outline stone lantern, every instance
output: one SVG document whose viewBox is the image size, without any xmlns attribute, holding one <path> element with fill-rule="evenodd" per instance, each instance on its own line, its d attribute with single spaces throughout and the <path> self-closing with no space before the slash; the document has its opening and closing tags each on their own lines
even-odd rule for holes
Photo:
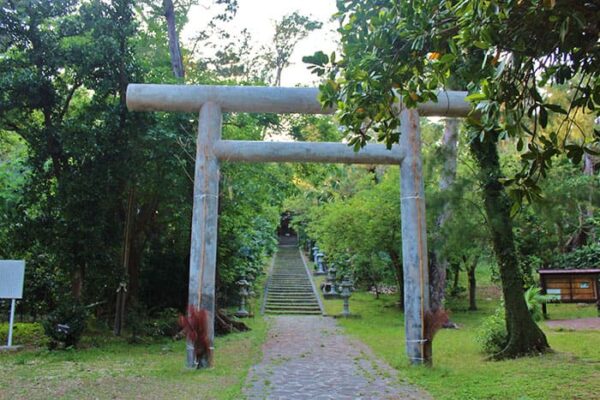
<svg viewBox="0 0 600 400">
<path fill-rule="evenodd" d="M 246 301 L 250 293 L 249 289 L 251 285 L 246 279 L 242 279 L 235 283 L 240 287 L 239 295 L 240 293 L 240 305 L 238 310 L 235 314 L 236 316 L 241 318 L 248 317 L 250 313 L 246 309 Z"/>
<path fill-rule="evenodd" d="M 336 287 L 336 269 L 333 263 L 329 269 L 328 269 L 326 281 L 321 285 L 321 289 L 323 293 L 324 298 L 334 298 L 340 296 Z"/>
<path fill-rule="evenodd" d="M 313 262 L 316 264 L 317 262 L 317 255 L 319 252 L 319 247 L 315 245 L 316 246 L 312 247 Z"/>
<path fill-rule="evenodd" d="M 342 316 L 347 317 L 351 315 L 349 309 L 349 299 L 351 296 L 353 288 L 353 284 L 348 277 L 345 277 L 340 285 L 341 291 L 340 296 L 343 300 L 343 309 Z"/>
<path fill-rule="evenodd" d="M 327 272 L 325 272 L 324 263 L 324 259 L 325 255 L 321 252 L 316 255 L 316 263 L 317 271 L 316 269 L 315 275 L 323 275 Z"/>
</svg>

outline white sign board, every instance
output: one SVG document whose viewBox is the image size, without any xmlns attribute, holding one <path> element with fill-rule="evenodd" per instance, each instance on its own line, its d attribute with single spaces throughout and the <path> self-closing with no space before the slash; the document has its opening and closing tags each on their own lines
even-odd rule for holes
<svg viewBox="0 0 600 400">
<path fill-rule="evenodd" d="M 25 263 L 23 260 L 0 260 L 0 298 L 9 299 L 22 299 L 24 281 Z"/>
</svg>

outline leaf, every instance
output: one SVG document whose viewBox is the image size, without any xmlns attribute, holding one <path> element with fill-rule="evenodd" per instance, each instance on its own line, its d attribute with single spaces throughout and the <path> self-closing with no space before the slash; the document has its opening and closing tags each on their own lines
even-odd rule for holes
<svg viewBox="0 0 600 400">
<path fill-rule="evenodd" d="M 559 32 L 560 42 L 563 43 L 564 43 L 566 36 L 567 32 L 568 34 L 570 18 L 568 17 L 566 17 L 561 24 Z"/>
<path fill-rule="evenodd" d="M 467 101 L 472 102 L 479 102 L 487 99 L 486 95 L 482 93 L 478 92 L 479 93 L 474 93 L 467 96 L 466 99 Z"/>
<path fill-rule="evenodd" d="M 542 106 L 540 106 L 539 113 L 539 121 L 542 128 L 546 128 L 548 121 L 548 113 L 546 109 Z"/>
<path fill-rule="evenodd" d="M 600 156 L 600 151 L 594 150 L 593 150 L 588 146 L 584 146 L 583 149 L 584 152 L 591 155 L 596 156 Z"/>
<path fill-rule="evenodd" d="M 522 138 L 519 138 L 517 142 L 517 151 L 519 151 L 519 152 L 523 150 L 524 143 L 523 142 Z"/>
<path fill-rule="evenodd" d="M 325 53 L 321 51 L 316 51 L 313 55 L 309 56 L 305 56 L 301 59 L 304 63 L 311 64 L 322 67 L 325 65 L 329 62 L 329 58 Z M 332 53 L 332 56 L 334 56 L 334 53 Z"/>
<path fill-rule="evenodd" d="M 567 111 L 561 106 L 557 104 L 544 104 L 543 106 L 548 109 L 554 112 L 562 114 L 567 115 Z"/>
</svg>

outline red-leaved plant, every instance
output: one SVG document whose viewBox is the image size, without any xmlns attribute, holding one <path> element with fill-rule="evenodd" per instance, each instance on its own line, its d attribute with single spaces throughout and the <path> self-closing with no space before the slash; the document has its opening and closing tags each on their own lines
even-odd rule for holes
<svg viewBox="0 0 600 400">
<path fill-rule="evenodd" d="M 193 305 L 189 305 L 187 315 L 179 315 L 179 323 L 188 341 L 193 342 L 196 363 L 198 369 L 202 366 L 200 363 L 202 359 L 210 360 L 211 354 L 208 333 L 208 327 L 209 315 L 207 309 L 196 309 Z"/>
<path fill-rule="evenodd" d="M 433 312 L 428 310 L 425 314 L 425 338 L 430 342 L 432 342 L 435 335 L 449 320 L 449 315 L 447 311 L 442 309 L 439 309 Z"/>
</svg>

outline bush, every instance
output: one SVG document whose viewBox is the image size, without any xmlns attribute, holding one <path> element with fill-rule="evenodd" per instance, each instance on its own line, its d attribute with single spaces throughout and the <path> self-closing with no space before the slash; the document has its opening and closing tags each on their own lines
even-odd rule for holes
<svg viewBox="0 0 600 400">
<path fill-rule="evenodd" d="M 39 323 L 15 323 L 13 327 L 13 345 L 23 345 L 39 347 L 47 344 L 47 340 L 44 334 L 44 327 Z M 0 345 L 3 345 L 7 343 L 9 324 L 3 322 L 0 326 Z"/>
<path fill-rule="evenodd" d="M 534 321 L 537 322 L 542 321 L 543 317 L 542 305 L 553 299 L 553 295 L 545 295 L 541 294 L 541 289 L 537 287 L 531 286 L 525 293 L 525 300 L 529 311 Z"/>
<path fill-rule="evenodd" d="M 505 348 L 508 343 L 508 333 L 506 329 L 504 306 L 502 303 L 496 310 L 494 314 L 485 319 L 477 334 L 476 339 L 480 346 L 482 351 L 486 354 L 492 355 L 498 353 Z"/>
<path fill-rule="evenodd" d="M 171 308 L 166 308 L 158 313 L 154 319 L 148 322 L 148 327 L 147 331 L 150 336 L 158 337 L 163 336 L 168 337 L 172 337 L 178 334 L 181 329 L 178 323 L 179 313 L 177 309 Z"/>
<path fill-rule="evenodd" d="M 80 339 L 85 328 L 87 313 L 86 308 L 77 302 L 67 302 L 62 303 L 59 307 L 49 314 L 43 323 L 45 334 L 50 338 L 49 349 L 55 349 L 60 343 L 66 348 L 76 346 Z"/>
<path fill-rule="evenodd" d="M 595 243 L 577 249 L 568 253 L 558 253 L 552 260 L 549 267 L 553 269 L 586 269 L 597 268 L 600 264 L 600 244 Z"/>
</svg>

